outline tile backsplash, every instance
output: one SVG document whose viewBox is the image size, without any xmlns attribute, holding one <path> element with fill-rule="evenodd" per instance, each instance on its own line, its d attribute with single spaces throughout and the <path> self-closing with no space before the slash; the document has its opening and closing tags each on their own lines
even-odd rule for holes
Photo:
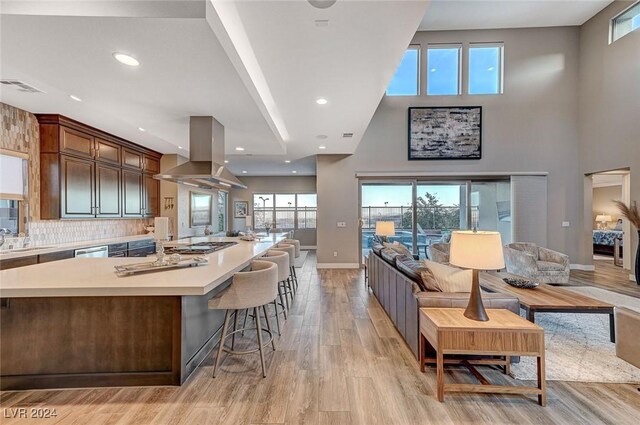
<svg viewBox="0 0 640 425">
<path fill-rule="evenodd" d="M 153 219 L 128 219 L 126 220 L 79 220 L 57 221 L 37 221 L 29 223 L 29 235 L 32 245 L 39 246 L 44 245 L 69 243 L 101 239 L 114 238 L 142 234 L 146 234 L 143 225 L 153 225 Z"/>
</svg>

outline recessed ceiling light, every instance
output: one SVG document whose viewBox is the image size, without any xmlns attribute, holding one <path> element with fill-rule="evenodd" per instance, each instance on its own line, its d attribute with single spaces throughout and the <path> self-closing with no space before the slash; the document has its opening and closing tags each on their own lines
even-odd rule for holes
<svg viewBox="0 0 640 425">
<path fill-rule="evenodd" d="M 178 146 L 179 149 L 183 149 L 183 147 L 182 146 Z"/>
<path fill-rule="evenodd" d="M 235 150 L 238 151 L 243 151 L 246 150 L 242 147 L 236 147 Z"/>
<path fill-rule="evenodd" d="M 290 163 L 292 161 L 288 160 L 283 161 L 286 163 Z"/>
<path fill-rule="evenodd" d="M 78 97 L 74 95 L 69 95 L 69 97 L 73 100 L 79 102 L 83 102 L 81 101 L 83 100 Z"/>
<path fill-rule="evenodd" d="M 328 138 L 328 136 L 323 134 L 319 134 L 321 135 L 317 135 L 316 138 L 319 139 L 323 140 Z"/>
<path fill-rule="evenodd" d="M 242 173 L 245 174 L 248 172 L 245 170 L 243 170 Z"/>
<path fill-rule="evenodd" d="M 140 65 L 140 62 L 135 58 L 129 55 L 122 53 L 114 52 L 113 56 L 115 59 L 123 64 L 130 66 L 135 67 Z"/>
<path fill-rule="evenodd" d="M 486 70 L 489 71 L 493 71 L 494 69 L 494 67 L 490 67 Z"/>
<path fill-rule="evenodd" d="M 436 72 L 436 68 L 432 68 L 431 67 L 430 72 Z"/>
<path fill-rule="evenodd" d="M 143 128 L 141 127 L 138 127 L 138 130 L 142 132 L 146 132 L 147 131 Z"/>
<path fill-rule="evenodd" d="M 228 160 L 224 160 L 224 163 L 227 164 L 230 162 Z"/>
<path fill-rule="evenodd" d="M 297 171 L 295 170 L 292 171 L 293 174 L 297 174 Z"/>
<path fill-rule="evenodd" d="M 335 4 L 337 0 L 307 0 L 309 4 L 316 8 L 321 9 L 325 9 L 330 7 Z"/>
<path fill-rule="evenodd" d="M 322 145 L 318 147 L 320 148 L 319 149 L 323 150 L 326 149 L 326 146 Z"/>
<path fill-rule="evenodd" d="M 316 103 L 320 105 L 324 105 L 328 103 L 328 100 L 324 98 L 318 98 L 316 101 Z"/>
</svg>

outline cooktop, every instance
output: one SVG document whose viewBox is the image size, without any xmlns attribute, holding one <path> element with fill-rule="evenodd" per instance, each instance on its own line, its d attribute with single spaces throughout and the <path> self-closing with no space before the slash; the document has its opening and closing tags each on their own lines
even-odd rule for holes
<svg viewBox="0 0 640 425">
<path fill-rule="evenodd" d="M 185 245 L 179 245 L 175 246 L 165 247 L 164 253 L 168 255 L 174 254 L 189 255 L 200 255 L 207 254 L 224 249 L 237 244 L 237 242 L 201 242 Z"/>
</svg>

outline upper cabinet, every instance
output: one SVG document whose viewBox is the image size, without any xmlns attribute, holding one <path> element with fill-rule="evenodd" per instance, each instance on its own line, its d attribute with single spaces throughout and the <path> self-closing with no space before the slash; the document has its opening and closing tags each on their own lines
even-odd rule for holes
<svg viewBox="0 0 640 425">
<path fill-rule="evenodd" d="M 59 115 L 37 115 L 40 126 L 41 219 L 100 218 L 127 218 L 152 217 L 159 214 L 159 182 L 152 177 L 160 171 L 160 154 L 96 129 Z"/>
</svg>

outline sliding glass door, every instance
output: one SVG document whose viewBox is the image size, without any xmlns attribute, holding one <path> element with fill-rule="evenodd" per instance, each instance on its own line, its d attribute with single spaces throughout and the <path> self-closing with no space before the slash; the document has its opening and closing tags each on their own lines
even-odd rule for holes
<svg viewBox="0 0 640 425">
<path fill-rule="evenodd" d="M 360 244 L 363 255 L 369 252 L 376 239 L 376 223 L 380 221 L 393 222 L 395 234 L 386 238 L 390 241 L 399 241 L 421 259 L 426 257 L 427 247 L 434 243 L 449 242 L 450 231 L 464 229 L 494 230 L 500 232 L 504 244 L 511 243 L 511 201 L 509 180 L 476 181 L 472 180 L 444 181 L 428 180 L 399 180 L 395 181 L 372 182 L 366 181 L 361 182 L 360 201 L 361 236 Z"/>
<path fill-rule="evenodd" d="M 376 225 L 377 221 L 394 222 L 395 235 L 386 237 L 391 242 L 397 241 L 403 244 L 410 250 L 414 251 L 413 240 L 413 183 L 402 183 L 368 183 L 362 184 L 361 197 L 361 247 L 363 253 L 368 252 L 373 245 Z"/>
</svg>

